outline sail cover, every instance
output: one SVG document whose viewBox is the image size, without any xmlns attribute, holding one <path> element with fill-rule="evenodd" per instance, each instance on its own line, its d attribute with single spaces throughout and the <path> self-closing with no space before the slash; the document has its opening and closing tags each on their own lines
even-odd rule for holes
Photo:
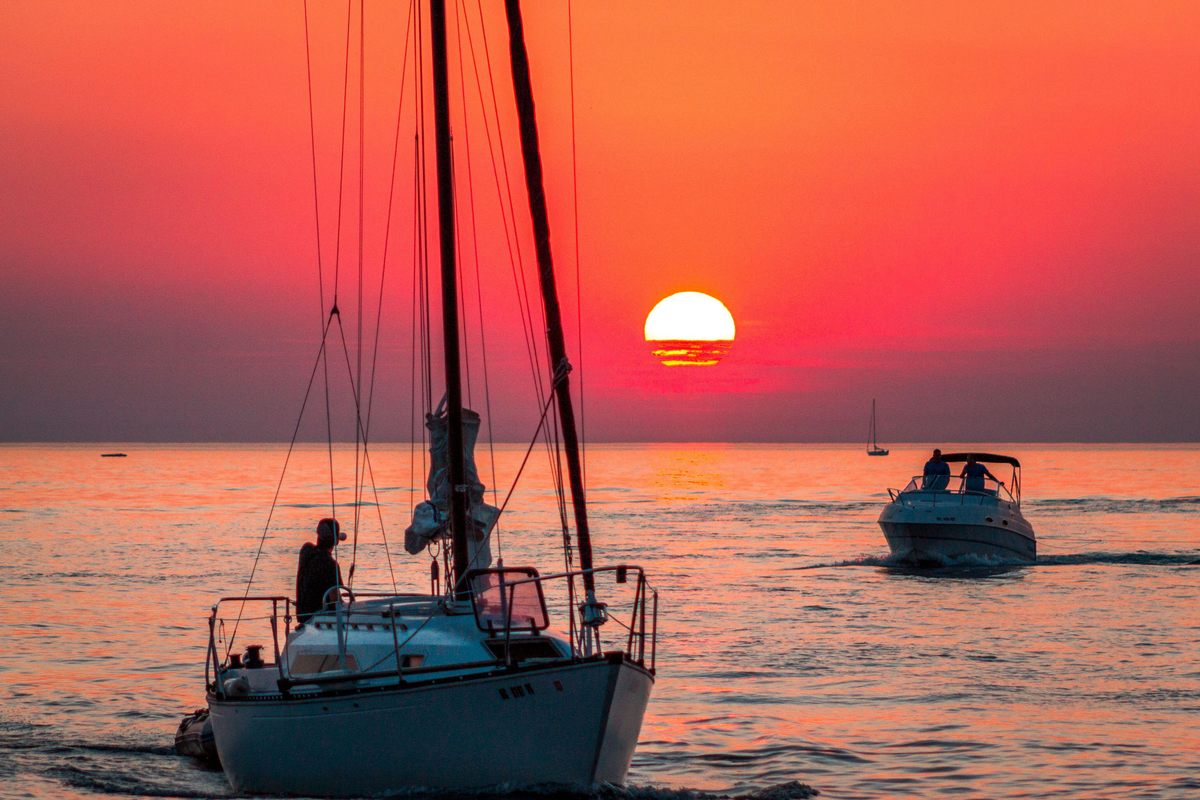
<svg viewBox="0 0 1200 800">
<path fill-rule="evenodd" d="M 406 529 L 405 548 L 410 554 L 420 553 L 430 542 L 450 537 L 450 493 L 448 456 L 449 446 L 448 417 L 442 404 L 434 413 L 426 415 L 426 426 L 431 434 L 430 445 L 431 462 L 427 485 L 428 499 L 415 506 L 412 525 Z M 466 569 L 485 569 L 491 566 L 489 535 L 499 515 L 499 509 L 484 502 L 484 486 L 479 479 L 474 455 L 481 419 L 479 414 L 465 407 L 462 412 L 464 464 L 468 498 L 467 534 L 469 565 Z"/>
</svg>

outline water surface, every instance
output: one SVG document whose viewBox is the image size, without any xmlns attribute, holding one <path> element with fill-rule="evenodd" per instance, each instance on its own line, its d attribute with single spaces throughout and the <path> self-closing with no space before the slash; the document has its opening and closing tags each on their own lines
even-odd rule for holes
<svg viewBox="0 0 1200 800">
<path fill-rule="evenodd" d="M 932 571 L 893 566 L 875 520 L 888 488 L 902 486 L 926 458 L 924 450 L 894 446 L 888 458 L 867 458 L 859 446 L 609 445 L 589 449 L 587 467 L 599 560 L 642 563 L 661 593 L 659 677 L 630 776 L 631 785 L 739 794 L 799 779 L 832 797 L 1200 797 L 1200 624 L 1196 589 L 1200 574 L 1200 447 L 988 445 L 1023 461 L 1025 509 L 1039 535 L 1038 565 L 965 564 Z M 206 615 L 215 598 L 245 591 L 286 451 L 281 446 L 155 446 L 151 445 L 0 446 L 7 481 L 0 489 L 0 638 L 0 796 L 229 796 L 223 777 L 172 755 L 172 734 L 182 712 L 202 704 Z M 356 588 L 392 588 L 380 528 L 386 530 L 398 589 L 419 592 L 428 588 L 428 558 L 407 556 L 400 545 L 421 467 L 421 453 L 396 444 L 373 452 L 375 486 L 361 509 Z M 298 548 L 329 509 L 329 459 L 323 447 L 307 446 L 294 456 L 257 567 L 255 593 L 290 593 Z M 500 544 L 506 563 L 559 568 L 557 517 L 544 454 L 536 453 L 510 505 Z M 338 504 L 352 500 L 353 448 L 334 454 Z M 523 454 L 523 447 L 498 446 L 496 470 L 503 495 Z M 337 515 L 354 524 L 348 504 Z"/>
</svg>

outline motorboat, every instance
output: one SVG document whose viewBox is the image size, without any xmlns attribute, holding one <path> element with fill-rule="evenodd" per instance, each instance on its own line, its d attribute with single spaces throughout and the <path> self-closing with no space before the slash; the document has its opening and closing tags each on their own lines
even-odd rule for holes
<svg viewBox="0 0 1200 800">
<path fill-rule="evenodd" d="M 1009 562 L 1032 562 L 1036 560 L 1036 542 L 1033 526 L 1022 516 L 1020 504 L 1021 489 L 1019 460 L 1011 456 L 971 452 L 948 453 L 941 457 L 948 464 L 975 462 L 986 465 L 1002 464 L 1012 468 L 1007 483 L 989 475 L 972 477 L 948 474 L 927 474 L 913 477 L 903 489 L 889 489 L 890 502 L 884 507 L 878 521 L 894 556 L 902 560 L 919 563 L 947 563 L 970 557 Z"/>
</svg>

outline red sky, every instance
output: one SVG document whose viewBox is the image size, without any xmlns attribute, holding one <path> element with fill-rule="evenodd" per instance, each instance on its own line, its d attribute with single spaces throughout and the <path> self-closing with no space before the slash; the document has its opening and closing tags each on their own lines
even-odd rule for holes
<svg viewBox="0 0 1200 800">
<path fill-rule="evenodd" d="M 583 350 L 588 437 L 599 440 L 860 440 L 872 396 L 879 398 L 881 435 L 888 441 L 1085 440 L 1200 440 L 1200 147 L 1200 5 L 1193 3 L 858 3 L 578 2 L 573 6 Z M 320 336 L 302 4 L 288 3 L 8 2 L 0 26 L 0 425 L 0 440 L 271 440 L 289 437 Z M 486 312 L 493 415 L 500 439 L 525 440 L 537 416 L 477 96 L 455 94 L 456 168 L 463 174 L 470 140 Z M 525 3 L 561 287 L 576 342 L 569 79 L 565 3 Z M 365 249 L 367 339 L 374 325 L 406 9 L 367 2 Z M 404 116 L 376 398 L 375 438 L 407 439 L 410 421 L 412 87 Z M 640 338 L 645 314 L 663 295 L 688 288 L 721 297 L 737 319 L 739 341 L 715 369 L 661 368 Z M 314 91 L 326 300 L 332 289 L 345 4 L 311 0 Z M 357 326 L 357 97 L 352 87 L 339 297 L 352 346 Z M 496 3 L 488 3 L 488 41 L 501 102 L 509 95 L 506 41 Z M 513 187 L 519 191 L 516 132 L 502 112 Z M 472 328 L 473 400 L 482 407 L 478 336 Z M 464 241 L 470 305 L 475 303 L 472 250 Z M 522 213 L 522 250 L 532 271 L 532 248 Z"/>
</svg>

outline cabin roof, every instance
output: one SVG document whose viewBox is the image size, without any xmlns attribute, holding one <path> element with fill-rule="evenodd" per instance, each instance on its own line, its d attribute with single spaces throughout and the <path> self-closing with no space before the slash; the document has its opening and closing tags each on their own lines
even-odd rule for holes
<svg viewBox="0 0 1200 800">
<path fill-rule="evenodd" d="M 1019 461 L 1015 458 L 1010 456 L 977 452 L 959 452 L 955 453 L 944 453 L 941 458 L 947 462 L 965 462 L 972 458 L 977 462 L 986 463 L 1002 463 L 1009 464 L 1016 468 L 1020 467 Z"/>
</svg>

